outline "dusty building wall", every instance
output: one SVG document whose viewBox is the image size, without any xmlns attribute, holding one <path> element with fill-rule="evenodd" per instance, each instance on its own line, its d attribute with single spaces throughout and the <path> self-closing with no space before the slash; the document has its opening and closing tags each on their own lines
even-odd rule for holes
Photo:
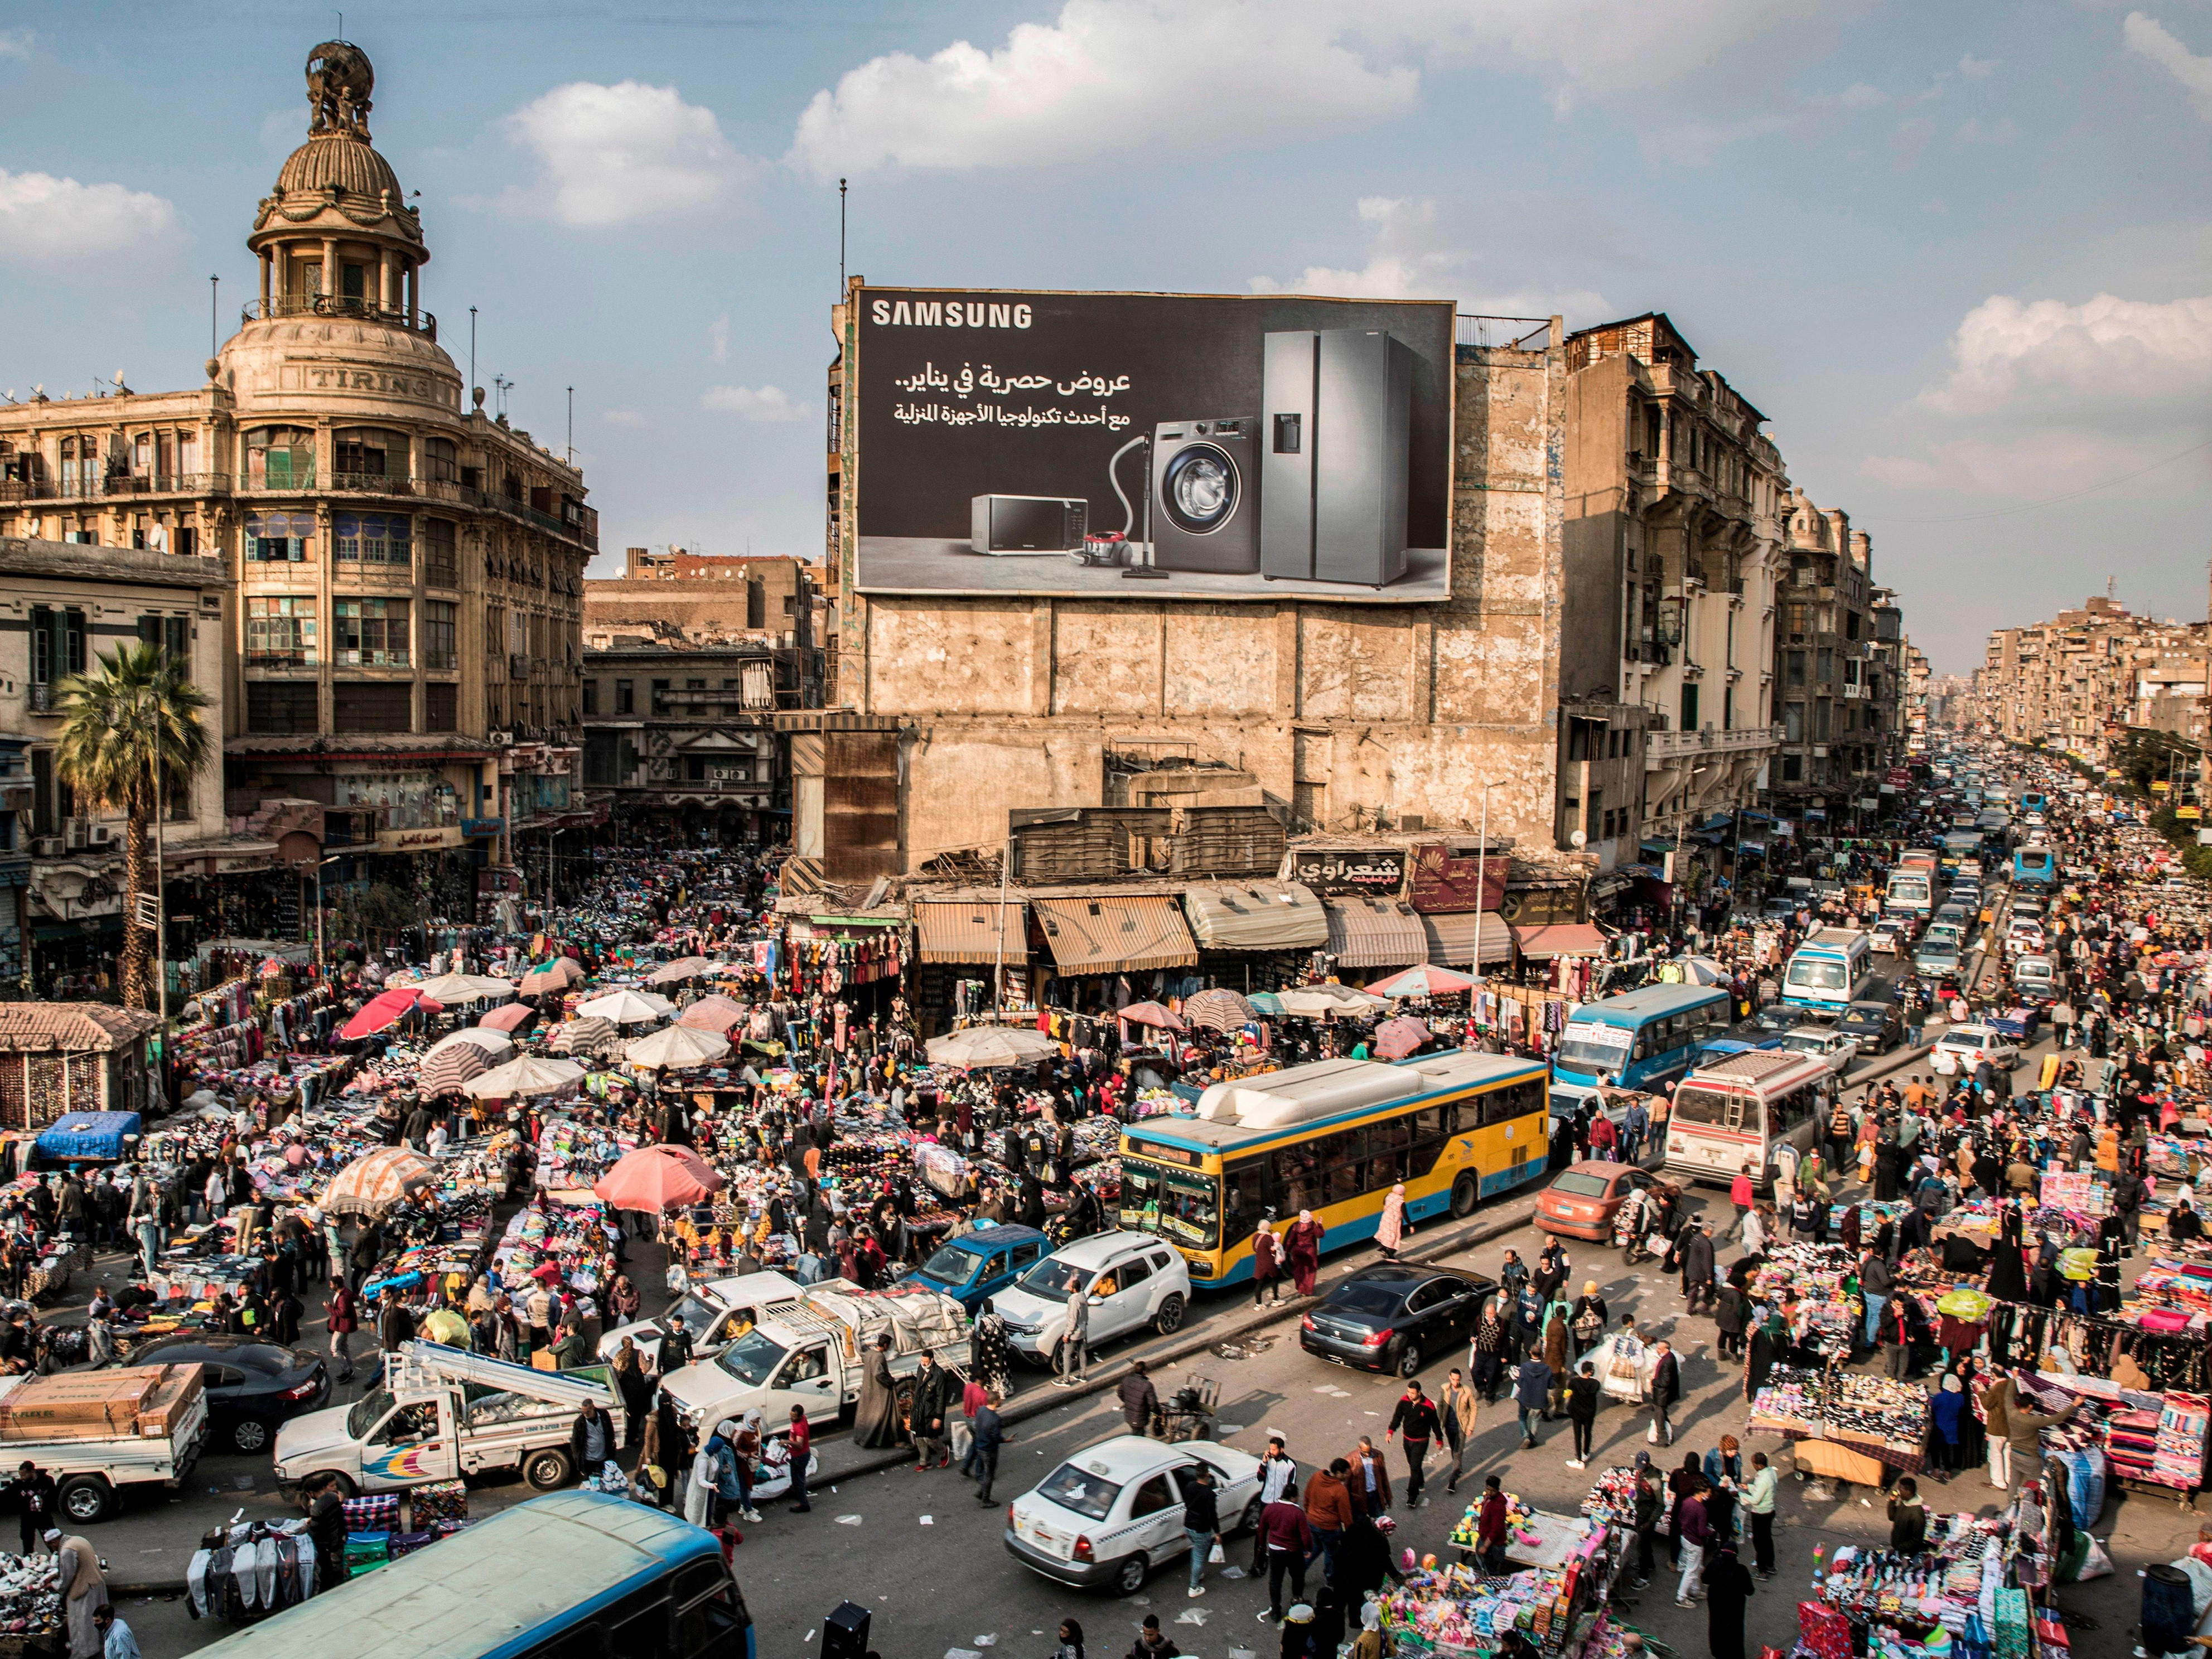
<svg viewBox="0 0 2212 1659">
<path fill-rule="evenodd" d="M 1618 696 L 1624 642 L 1621 634 L 1631 504 L 1626 456 L 1631 445 L 1627 425 L 1631 390 L 1642 370 L 1635 357 L 1621 354 L 1599 358 L 1566 380 L 1567 433 L 1565 468 L 1564 587 L 1561 685 L 1569 697 Z"/>
<path fill-rule="evenodd" d="M 1462 346 L 1457 349 L 1451 598 L 1437 605 L 1243 604 L 850 595 L 842 603 L 838 702 L 905 721 L 901 835 L 908 870 L 941 852 L 1000 843 L 1010 809 L 1104 805 L 1108 754 L 1178 755 L 1247 772 L 1312 828 L 1475 827 L 1489 781 L 1492 833 L 1548 846 L 1555 787 L 1565 428 L 1564 355 L 1556 323 L 1549 347 L 1532 351 Z"/>
</svg>

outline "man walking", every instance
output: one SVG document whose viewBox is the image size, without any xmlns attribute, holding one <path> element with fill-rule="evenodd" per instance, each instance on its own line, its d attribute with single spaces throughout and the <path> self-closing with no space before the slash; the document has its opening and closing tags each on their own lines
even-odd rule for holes
<svg viewBox="0 0 2212 1659">
<path fill-rule="evenodd" d="M 1210 1553 L 1216 1542 L 1219 1526 L 1218 1498 L 1208 1467 L 1201 1461 L 1196 1465 L 1183 1490 L 1185 1532 L 1189 1551 L 1189 1579 L 1187 1597 L 1194 1600 L 1206 1594 L 1200 1581 Z"/>
<path fill-rule="evenodd" d="M 1386 1433 L 1386 1443 L 1402 1430 L 1408 1473 L 1407 1499 L 1409 1507 L 1419 1507 L 1424 1480 L 1424 1467 L 1431 1443 L 1442 1429 L 1436 1405 L 1426 1397 L 1419 1379 L 1411 1379 L 1395 1410 Z"/>
<path fill-rule="evenodd" d="M 1672 1445 L 1672 1431 L 1668 1416 L 1672 1405 L 1680 1397 L 1680 1380 L 1679 1363 L 1668 1340 L 1662 1339 L 1656 1342 L 1649 1389 L 1653 1418 L 1650 1437 L 1659 1444 Z"/>
<path fill-rule="evenodd" d="M 1146 1435 L 1160 1408 L 1156 1389 L 1149 1378 L 1145 1361 L 1133 1361 L 1130 1370 L 1117 1386 L 1117 1394 L 1127 1432 L 1135 1435 Z"/>
<path fill-rule="evenodd" d="M 1448 1375 L 1447 1385 L 1440 1401 L 1440 1414 L 1447 1443 L 1452 1455 L 1452 1464 L 1447 1484 L 1447 1493 L 1453 1492 L 1464 1470 L 1464 1459 L 1475 1434 L 1480 1401 L 1476 1391 L 1463 1382 L 1460 1369 L 1453 1368 Z"/>
<path fill-rule="evenodd" d="M 951 1387 L 950 1373 L 936 1364 L 933 1355 L 925 1349 L 920 1356 L 910 1396 L 910 1431 L 916 1451 L 916 1473 L 949 1465 L 951 1459 L 948 1426 Z"/>
<path fill-rule="evenodd" d="M 1533 1353 L 1522 1364 L 1516 1376 L 1515 1399 L 1525 1449 L 1534 1449 L 1539 1444 L 1536 1426 L 1544 1415 L 1553 1373 L 1540 1353 Z"/>
<path fill-rule="evenodd" d="M 791 1494 L 796 1501 L 790 1505 L 790 1513 L 805 1513 L 811 1511 L 808 1487 L 809 1466 L 811 1460 L 811 1426 L 803 1406 L 794 1405 L 790 1409 L 790 1423 L 787 1443 L 790 1456 Z"/>
<path fill-rule="evenodd" d="M 53 1522 L 57 1490 L 57 1480 L 30 1461 L 24 1461 L 11 1487 L 18 1504 L 21 1554 L 27 1558 L 36 1554 L 40 1536 Z"/>
<path fill-rule="evenodd" d="M 1071 1288 L 1066 1308 L 1066 1323 L 1060 1350 L 1060 1373 L 1054 1386 L 1073 1387 L 1085 1380 L 1087 1372 L 1088 1325 L 1088 1298 L 1080 1282 Z"/>
<path fill-rule="evenodd" d="M 1675 1605 L 1685 1609 L 1693 1607 L 1692 1595 L 1701 1594 L 1698 1585 L 1705 1550 L 1713 1535 L 1704 1498 L 1694 1492 L 1682 1499 L 1677 1512 L 1681 1548 L 1680 1573 Z"/>
<path fill-rule="evenodd" d="M 975 1464 L 977 1473 L 976 1502 L 988 1506 L 994 1502 L 991 1489 L 995 1478 L 1000 1449 L 1006 1437 L 998 1408 L 1001 1397 L 996 1390 L 992 1390 L 971 1423 L 975 1439 Z"/>
<path fill-rule="evenodd" d="M 1701 1220 L 1690 1223 L 1680 1247 L 1681 1280 L 1686 1315 L 1696 1316 L 1704 1302 L 1714 1294 L 1715 1245 L 1705 1224 Z"/>
<path fill-rule="evenodd" d="M 1566 1413 L 1572 1425 L 1575 1453 L 1566 1467 L 1577 1469 L 1584 1468 L 1592 1449 L 1595 1419 L 1600 1402 L 1601 1386 L 1592 1362 L 1583 1361 L 1577 1375 L 1567 1382 Z"/>
</svg>

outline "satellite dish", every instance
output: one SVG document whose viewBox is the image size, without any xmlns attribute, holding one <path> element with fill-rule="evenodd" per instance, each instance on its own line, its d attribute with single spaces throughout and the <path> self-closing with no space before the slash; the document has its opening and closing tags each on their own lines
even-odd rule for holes
<svg viewBox="0 0 2212 1659">
<path fill-rule="evenodd" d="M 1571 846 L 1578 849 L 1585 846 L 1589 838 L 1586 830 L 1577 829 L 1571 834 L 1570 839 Z"/>
<path fill-rule="evenodd" d="M 125 371 L 119 368 L 113 375 L 113 382 L 119 386 L 125 384 Z"/>
</svg>

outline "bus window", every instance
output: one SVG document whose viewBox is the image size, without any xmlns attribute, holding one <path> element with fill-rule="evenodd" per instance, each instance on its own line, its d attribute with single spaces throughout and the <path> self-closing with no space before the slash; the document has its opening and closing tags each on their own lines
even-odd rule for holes
<svg viewBox="0 0 2212 1659">
<path fill-rule="evenodd" d="M 1380 1121 L 1370 1127 L 1370 1187 L 1383 1188 L 1407 1177 L 1406 1165 L 1412 1140 L 1412 1119 L 1403 1115 Z"/>
<path fill-rule="evenodd" d="M 750 1622 L 740 1595 L 717 1563 L 691 1567 L 678 1576 L 674 1586 L 676 1611 L 672 1631 L 673 1659 L 739 1659 L 745 1648 L 744 1633 Z"/>
<path fill-rule="evenodd" d="M 1267 1205 L 1265 1160 L 1249 1160 L 1229 1167 L 1224 1172 L 1224 1245 L 1230 1246 L 1254 1234 Z"/>
<path fill-rule="evenodd" d="M 1284 1193 L 1286 1214 L 1313 1207 L 1321 1190 L 1321 1168 L 1310 1146 L 1285 1147 L 1274 1153 L 1279 1189 Z"/>
<path fill-rule="evenodd" d="M 1632 1053 L 1634 1059 L 1642 1060 L 1651 1058 L 1655 1052 L 1655 1031 L 1650 1025 L 1637 1031 Z"/>
<path fill-rule="evenodd" d="M 566 1630 L 530 1651 L 527 1659 L 602 1659 L 602 1632 L 597 1623 L 589 1623 Z"/>
<path fill-rule="evenodd" d="M 1327 1179 L 1327 1202 L 1332 1205 L 1351 1201 L 1362 1196 L 1365 1189 L 1364 1165 L 1355 1161 L 1335 1165 L 1329 1170 Z"/>
</svg>

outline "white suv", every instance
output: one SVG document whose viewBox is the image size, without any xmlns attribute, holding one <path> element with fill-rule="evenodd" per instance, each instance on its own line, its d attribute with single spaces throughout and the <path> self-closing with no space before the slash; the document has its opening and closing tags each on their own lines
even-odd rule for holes
<svg viewBox="0 0 2212 1659">
<path fill-rule="evenodd" d="M 1083 1238 L 1050 1256 L 992 1298 L 994 1310 L 1005 1320 L 1012 1349 L 1041 1365 L 1050 1362 L 1066 1329 L 1068 1293 L 1079 1285 L 1085 1289 L 1089 1306 L 1088 1341 L 1093 1348 L 1150 1324 L 1164 1334 L 1180 1328 L 1192 1293 L 1188 1266 L 1181 1254 L 1152 1235 L 1123 1231 Z"/>
</svg>

